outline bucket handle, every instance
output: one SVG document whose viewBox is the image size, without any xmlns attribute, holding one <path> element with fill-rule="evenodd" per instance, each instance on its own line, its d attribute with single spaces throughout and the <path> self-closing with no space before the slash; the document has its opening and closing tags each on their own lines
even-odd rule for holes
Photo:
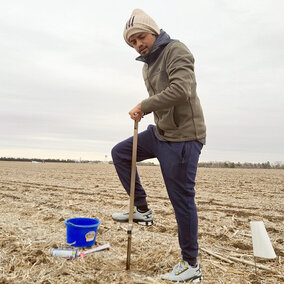
<svg viewBox="0 0 284 284">
<path fill-rule="evenodd" d="M 74 224 L 69 221 L 70 222 L 66 222 L 65 225 L 70 225 L 76 227 L 78 227 L 78 225 Z M 91 225 L 83 226 L 87 228 L 89 227 L 92 227 L 100 225 L 100 223 L 98 224 Z"/>
<path fill-rule="evenodd" d="M 76 225 L 72 223 L 69 221 L 70 222 L 66 222 L 66 226 L 67 224 L 72 226 L 76 226 Z"/>
</svg>

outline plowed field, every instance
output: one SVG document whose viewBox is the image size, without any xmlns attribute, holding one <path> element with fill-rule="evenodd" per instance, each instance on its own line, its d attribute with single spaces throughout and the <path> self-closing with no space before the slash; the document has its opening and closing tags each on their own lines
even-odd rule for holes
<svg viewBox="0 0 284 284">
<path fill-rule="evenodd" d="M 168 283 L 160 279 L 161 275 L 170 270 L 179 261 L 180 253 L 177 238 L 177 228 L 173 211 L 164 185 L 159 166 L 138 166 L 142 183 L 147 191 L 149 204 L 154 211 L 154 225 L 149 227 L 134 225 L 132 237 L 131 271 L 125 271 L 127 236 L 127 224 L 115 223 L 111 218 L 111 214 L 120 210 L 127 210 L 129 202 L 112 165 L 106 164 L 84 164 L 0 162 L 0 283 Z M 215 169 L 199 168 L 197 176 L 196 197 L 199 219 L 199 240 L 200 250 L 199 261 L 201 265 L 203 277 L 202 283 L 284 283 L 284 170 L 230 169 Z M 110 250 L 93 253 L 81 258 L 70 260 L 50 256 L 53 248 L 67 248 L 64 220 L 73 217 L 90 217 L 97 218 L 101 221 L 95 245 L 110 244 Z M 256 259 L 258 265 L 268 269 L 259 268 L 255 271 L 251 240 L 250 222 L 263 220 L 278 258 L 272 260 Z"/>
</svg>

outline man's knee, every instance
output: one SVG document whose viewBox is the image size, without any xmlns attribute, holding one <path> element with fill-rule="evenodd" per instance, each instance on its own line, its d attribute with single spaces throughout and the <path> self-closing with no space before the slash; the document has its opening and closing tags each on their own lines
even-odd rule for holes
<svg viewBox="0 0 284 284">
<path fill-rule="evenodd" d="M 127 160 L 131 160 L 131 155 L 132 145 L 131 147 L 127 144 L 129 144 L 128 140 L 125 140 L 117 144 L 112 148 L 111 152 L 112 158 L 114 163 L 116 163 Z"/>
<path fill-rule="evenodd" d="M 117 144 L 113 147 L 111 151 L 112 159 L 114 163 L 119 160 L 119 150 L 120 146 L 119 148 L 119 143 Z"/>
</svg>

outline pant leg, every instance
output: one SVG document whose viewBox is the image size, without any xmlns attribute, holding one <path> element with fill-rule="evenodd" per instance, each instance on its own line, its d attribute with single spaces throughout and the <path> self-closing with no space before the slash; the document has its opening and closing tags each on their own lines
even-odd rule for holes
<svg viewBox="0 0 284 284">
<path fill-rule="evenodd" d="M 132 157 L 132 153 L 133 137 L 131 137 L 117 144 L 112 150 L 112 156 L 113 162 L 120 180 L 128 195 L 130 195 L 131 166 Z M 153 132 L 153 127 L 151 124 L 146 130 L 138 134 L 137 155 L 137 161 L 141 161 L 152 158 L 156 158 L 157 145 L 156 138 Z M 136 170 L 135 190 L 134 205 L 137 206 L 142 206 L 147 205 L 146 196 L 147 196 L 145 191 L 141 184 L 139 176 Z"/>
<path fill-rule="evenodd" d="M 202 147 L 201 143 L 194 141 L 188 141 L 190 142 L 170 143 L 165 143 L 161 146 L 158 154 L 158 158 L 160 162 L 162 172 L 170 200 L 173 206 L 178 226 L 178 232 L 179 242 L 183 259 L 187 261 L 191 264 L 195 264 L 198 253 L 198 243 L 197 239 L 198 229 L 198 221 L 196 205 L 194 200 L 195 194 L 194 186 L 199 157 Z"/>
</svg>

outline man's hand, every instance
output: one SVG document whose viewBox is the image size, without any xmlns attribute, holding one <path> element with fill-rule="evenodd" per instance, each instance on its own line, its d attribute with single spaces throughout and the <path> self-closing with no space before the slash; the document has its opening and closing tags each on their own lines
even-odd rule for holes
<svg viewBox="0 0 284 284">
<path fill-rule="evenodd" d="M 141 103 L 139 104 L 131 110 L 130 109 L 129 114 L 131 118 L 132 119 L 136 121 L 140 122 L 141 118 L 144 116 L 144 112 L 141 109 Z"/>
</svg>

